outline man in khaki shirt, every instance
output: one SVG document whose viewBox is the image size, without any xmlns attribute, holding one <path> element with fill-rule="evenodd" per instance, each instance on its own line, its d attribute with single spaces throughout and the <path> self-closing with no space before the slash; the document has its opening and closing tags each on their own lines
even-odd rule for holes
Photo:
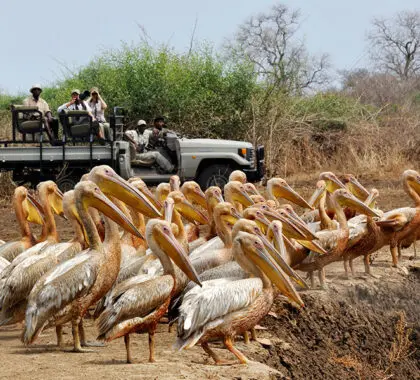
<svg viewBox="0 0 420 380">
<path fill-rule="evenodd" d="M 45 125 L 47 134 L 51 141 L 52 141 L 58 138 L 58 121 L 53 118 L 48 103 L 43 99 L 40 96 L 42 89 L 40 85 L 36 84 L 31 87 L 30 91 L 32 95 L 28 97 L 23 101 L 23 105 L 30 107 L 38 107 L 38 110 L 42 113 L 44 120 Z"/>
</svg>

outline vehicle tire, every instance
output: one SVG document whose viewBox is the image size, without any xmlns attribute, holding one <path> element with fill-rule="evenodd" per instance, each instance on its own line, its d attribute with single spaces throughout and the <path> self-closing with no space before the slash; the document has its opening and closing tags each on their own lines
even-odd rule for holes
<svg viewBox="0 0 420 380">
<path fill-rule="evenodd" d="M 59 178 L 56 183 L 59 189 L 64 193 L 67 191 L 72 190 L 73 190 L 75 186 L 78 182 L 79 181 L 77 178 L 73 177 L 65 177 L 60 179 Z"/>
<path fill-rule="evenodd" d="M 230 174 L 236 169 L 228 164 L 217 164 L 211 165 L 206 167 L 202 169 L 197 178 L 197 181 L 204 192 L 208 187 L 213 186 L 219 186 L 223 191 L 224 185 L 228 183 Z"/>
</svg>

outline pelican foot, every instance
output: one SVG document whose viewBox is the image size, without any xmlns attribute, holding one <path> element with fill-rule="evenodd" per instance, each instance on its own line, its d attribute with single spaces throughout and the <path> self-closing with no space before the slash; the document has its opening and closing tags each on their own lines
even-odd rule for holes
<svg viewBox="0 0 420 380">
<path fill-rule="evenodd" d="M 92 342 L 88 341 L 86 342 L 82 342 L 81 345 L 83 347 L 105 347 L 105 344 L 103 342 L 93 341 Z"/>
<path fill-rule="evenodd" d="M 78 353 L 93 353 L 98 351 L 83 348 L 81 347 L 75 347 L 69 352 Z"/>
</svg>

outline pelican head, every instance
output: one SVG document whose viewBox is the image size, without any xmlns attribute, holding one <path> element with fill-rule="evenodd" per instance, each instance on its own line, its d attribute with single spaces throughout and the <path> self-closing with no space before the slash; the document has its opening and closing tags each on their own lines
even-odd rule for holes
<svg viewBox="0 0 420 380">
<path fill-rule="evenodd" d="M 150 219 L 146 226 L 146 239 L 153 252 L 159 256 L 165 255 L 169 256 L 178 267 L 187 275 L 189 279 L 201 286 L 201 284 L 198 275 L 190 261 L 187 254 L 181 245 L 176 239 L 172 231 L 170 223 L 166 221 L 158 219 Z"/>
<path fill-rule="evenodd" d="M 20 186 L 15 189 L 13 199 L 13 203 L 15 204 L 15 209 L 19 209 L 16 205 L 19 204 L 22 206 L 23 214 L 23 218 L 29 222 L 41 225 L 44 224 L 44 219 L 41 205 L 37 201 L 28 191 L 24 186 Z"/>
<path fill-rule="evenodd" d="M 181 191 L 190 202 L 195 203 L 199 205 L 203 208 L 205 209 L 207 208 L 206 197 L 201 188 L 195 181 L 186 181 L 181 187 Z"/>
<path fill-rule="evenodd" d="M 218 204 L 217 204 L 215 208 L 214 209 L 214 219 L 217 223 L 223 223 L 232 226 L 241 218 L 241 216 L 232 204 L 228 202 L 222 202 Z"/>
<path fill-rule="evenodd" d="M 150 202 L 158 209 L 161 209 L 162 205 L 154 196 L 144 181 L 139 177 L 133 177 L 128 180 L 129 183 L 145 195 Z"/>
<path fill-rule="evenodd" d="M 304 208 L 312 209 L 312 207 L 293 189 L 289 186 L 285 180 L 281 178 L 271 178 L 267 183 L 267 190 L 271 198 L 274 199 L 281 198 L 286 199 Z"/>
<path fill-rule="evenodd" d="M 59 189 L 57 185 L 52 181 L 45 181 L 38 184 L 37 189 L 39 196 L 45 199 L 44 196 L 48 199 L 47 201 L 50 205 L 54 213 L 65 218 L 63 208 L 63 193 Z"/>
<path fill-rule="evenodd" d="M 159 211 L 147 198 L 144 194 L 132 186 L 115 172 L 112 168 L 106 165 L 102 165 L 93 168 L 89 174 L 89 179 L 97 184 L 106 195 L 110 195 L 118 199 L 134 209 L 135 210 L 149 217 L 160 217 L 161 215 Z"/>
<path fill-rule="evenodd" d="M 348 190 L 359 199 L 363 201 L 365 201 L 369 194 L 368 190 L 362 185 L 360 183 L 353 174 L 345 174 L 342 178 L 342 182 L 346 185 Z"/>
<path fill-rule="evenodd" d="M 343 189 L 345 188 L 344 184 L 340 181 L 334 173 L 330 172 L 324 172 L 320 174 L 319 179 L 325 181 L 327 186 L 327 191 L 331 193 L 338 189 Z"/>
<path fill-rule="evenodd" d="M 78 183 L 75 187 L 74 192 L 74 196 L 76 200 L 76 206 L 79 216 L 82 212 L 78 210 L 88 211 L 88 207 L 92 207 L 101 212 L 130 233 L 144 239 L 142 235 L 132 223 L 116 205 L 108 198 L 104 194 L 100 189 L 98 185 L 91 181 L 84 181 Z"/>
<path fill-rule="evenodd" d="M 229 182 L 233 181 L 237 181 L 243 184 L 247 183 L 247 179 L 246 175 L 243 171 L 239 170 L 235 170 L 230 174 L 229 178 Z"/>
<path fill-rule="evenodd" d="M 167 198 L 172 198 L 174 202 L 174 208 L 186 219 L 191 222 L 196 222 L 203 225 L 208 223 L 208 220 L 206 216 L 198 210 L 189 202 L 181 191 L 172 191 Z"/>
<path fill-rule="evenodd" d="M 420 175 L 417 171 L 413 170 L 405 170 L 402 175 L 403 179 L 404 185 L 408 186 L 414 190 L 417 194 L 420 194 Z"/>
<path fill-rule="evenodd" d="M 264 215 L 263 210 L 260 209 L 256 207 L 250 207 L 246 209 L 245 209 L 243 213 L 243 217 L 246 219 L 255 221 L 259 227 L 262 231 L 266 231 L 270 223 L 270 220 Z"/>
<path fill-rule="evenodd" d="M 244 186 L 241 182 L 237 181 L 231 181 L 226 184 L 224 188 L 225 198 L 230 202 L 237 202 L 241 204 L 246 207 L 250 206 L 254 203 L 246 191 Z"/>
<path fill-rule="evenodd" d="M 178 191 L 180 190 L 181 182 L 180 177 L 177 175 L 172 175 L 170 178 L 169 182 L 171 191 Z"/>
<path fill-rule="evenodd" d="M 252 194 L 251 196 L 250 194 L 250 197 L 254 203 L 255 204 L 259 203 L 260 204 L 264 203 L 265 205 L 265 198 L 261 195 L 256 195 Z"/>
<path fill-rule="evenodd" d="M 169 183 L 160 183 L 156 188 L 156 196 L 157 200 L 161 203 L 165 200 L 171 191 Z"/>
<path fill-rule="evenodd" d="M 327 190 L 327 185 L 326 181 L 323 180 L 319 180 L 316 185 L 316 188 L 314 192 L 310 198 L 308 202 L 313 208 L 317 207 L 322 197 L 323 197 Z"/>
<path fill-rule="evenodd" d="M 220 188 L 216 186 L 211 186 L 205 191 L 205 195 L 207 207 L 208 210 L 213 210 L 216 205 L 224 201 L 223 199 L 222 192 Z"/>
<path fill-rule="evenodd" d="M 242 256 L 249 261 L 252 266 L 256 267 L 266 275 L 271 282 L 273 284 L 279 289 L 281 293 L 291 300 L 302 306 L 305 306 L 302 300 L 287 276 L 277 263 L 265 249 L 264 246 L 259 237 L 248 233 L 240 231 L 234 240 L 233 247 L 235 255 L 239 262 L 244 262 Z"/>
<path fill-rule="evenodd" d="M 355 211 L 369 216 L 376 217 L 380 217 L 380 215 L 358 199 L 345 189 L 337 189 L 333 194 L 334 199 L 342 206 L 344 206 L 354 210 Z"/>
<path fill-rule="evenodd" d="M 244 184 L 245 189 L 249 195 L 261 195 L 259 191 L 257 189 L 254 184 L 248 182 Z"/>
</svg>

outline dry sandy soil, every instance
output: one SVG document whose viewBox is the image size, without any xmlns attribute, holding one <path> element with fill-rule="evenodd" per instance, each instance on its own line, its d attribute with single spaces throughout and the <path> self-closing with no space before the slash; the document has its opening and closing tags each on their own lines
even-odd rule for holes
<svg viewBox="0 0 420 380">
<path fill-rule="evenodd" d="M 53 330 L 46 330 L 34 346 L 25 348 L 20 341 L 21 326 L 0 328 L 0 378 L 29 379 L 71 379 L 75 378 L 124 379 L 293 379 L 419 379 L 420 345 L 420 264 L 412 258 L 412 248 L 405 251 L 400 268 L 391 268 L 389 250 L 385 248 L 379 252 L 372 266 L 376 278 L 363 276 L 362 260 L 357 260 L 356 270 L 357 276 L 349 280 L 344 278 L 342 263 L 335 263 L 327 268 L 328 291 L 313 289 L 301 293 L 307 307 L 298 311 L 280 297 L 275 302 L 272 313 L 264 318 L 260 324 L 264 329 L 258 331 L 258 336 L 264 339 L 264 346 L 256 342 L 246 345 L 238 338 L 237 345 L 252 362 L 248 365 L 236 365 L 228 367 L 215 367 L 198 346 L 188 351 L 177 352 L 171 349 L 176 333 L 168 334 L 166 324 L 158 325 L 156 361 L 153 365 L 147 362 L 148 349 L 147 336 L 137 335 L 132 337 L 132 353 L 136 364 L 125 365 L 125 352 L 123 340 L 117 340 L 102 348 L 94 348 L 95 352 L 82 354 L 71 353 L 71 333 L 69 328 L 65 329 L 66 351 L 55 349 L 55 335 Z M 410 204 L 397 183 L 382 182 L 369 184 L 380 189 L 382 195 L 380 206 L 386 209 Z M 9 208 L 2 208 L 3 223 L 0 227 L 0 238 L 7 240 L 16 238 L 18 234 L 13 214 Z M 94 339 L 96 330 L 92 320 L 86 320 L 88 338 Z M 60 220 L 59 229 L 63 239 L 68 238 L 72 231 Z M 307 196 L 310 191 L 307 184 L 296 182 L 295 187 Z M 216 350 L 225 358 L 232 359 L 231 355 L 218 344 Z"/>
</svg>

